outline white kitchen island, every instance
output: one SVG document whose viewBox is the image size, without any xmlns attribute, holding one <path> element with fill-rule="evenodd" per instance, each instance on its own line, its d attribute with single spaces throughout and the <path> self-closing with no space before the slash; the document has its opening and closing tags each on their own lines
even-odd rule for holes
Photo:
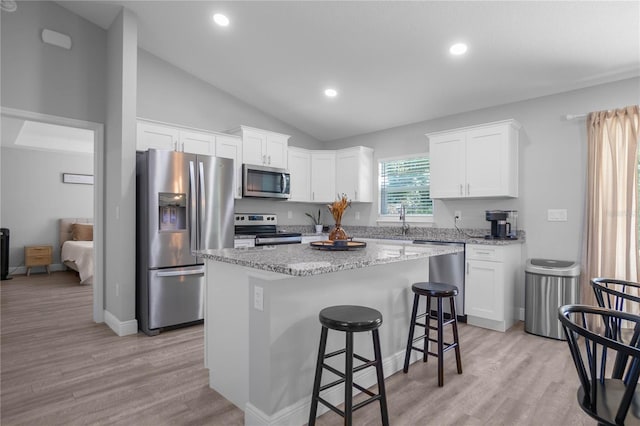
<svg viewBox="0 0 640 426">
<path fill-rule="evenodd" d="M 198 252 L 206 261 L 205 344 L 205 365 L 209 370 L 210 386 L 245 412 L 245 425 L 299 425 L 307 423 L 321 327 L 318 318 L 319 310 L 334 305 L 363 305 L 379 310 L 383 315 L 383 323 L 379 330 L 385 377 L 402 369 L 412 303 L 411 283 L 428 279 L 428 257 L 462 251 L 455 247 L 406 244 L 377 240 L 367 242 L 367 248 L 350 251 L 321 251 L 304 244 L 272 246 L 243 249 L 209 250 Z M 354 335 L 355 352 L 367 357 L 372 357 L 371 333 L 358 333 Z M 356 382 L 366 387 L 376 384 L 375 369 L 366 369 L 355 375 Z M 329 331 L 327 351 L 344 347 L 344 333 Z M 343 402 L 344 388 L 339 386 L 324 394 L 331 403 Z M 336 367 L 344 371 L 344 357 L 336 357 Z M 327 411 L 321 403 L 317 415 Z M 333 376 L 325 372 L 323 382 Z"/>
</svg>

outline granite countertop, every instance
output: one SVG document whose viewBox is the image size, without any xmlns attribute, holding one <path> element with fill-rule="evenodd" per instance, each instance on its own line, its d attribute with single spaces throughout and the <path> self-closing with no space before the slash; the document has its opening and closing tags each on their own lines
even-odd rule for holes
<svg viewBox="0 0 640 426">
<path fill-rule="evenodd" d="M 361 249 L 344 251 L 327 251 L 313 248 L 308 244 L 294 244 L 256 247 L 251 248 L 206 250 L 194 252 L 202 258 L 243 266 L 295 276 L 309 276 L 410 260 L 463 251 L 461 247 L 404 244 L 387 240 L 367 241 L 367 246 Z"/>
</svg>

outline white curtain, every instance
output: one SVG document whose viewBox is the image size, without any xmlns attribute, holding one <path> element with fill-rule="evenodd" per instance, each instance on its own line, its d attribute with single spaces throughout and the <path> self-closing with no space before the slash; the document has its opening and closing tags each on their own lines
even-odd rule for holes
<svg viewBox="0 0 640 426">
<path fill-rule="evenodd" d="M 638 233 L 638 139 L 640 132 L 640 107 L 636 105 L 615 110 L 590 113 L 587 120 L 588 132 L 588 155 L 585 236 L 584 240 L 582 286 L 582 303 L 597 305 L 589 280 L 596 277 L 605 277 L 640 282 L 639 272 Z"/>
</svg>

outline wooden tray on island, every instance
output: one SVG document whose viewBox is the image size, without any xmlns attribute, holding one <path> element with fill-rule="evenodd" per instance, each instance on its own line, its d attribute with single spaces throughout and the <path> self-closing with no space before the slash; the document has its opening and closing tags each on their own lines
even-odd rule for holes
<svg viewBox="0 0 640 426">
<path fill-rule="evenodd" d="M 318 241 L 310 242 L 310 246 L 317 249 L 322 250 L 342 251 L 360 249 L 366 247 L 366 242 L 346 240 L 326 240 L 324 241 Z"/>
</svg>

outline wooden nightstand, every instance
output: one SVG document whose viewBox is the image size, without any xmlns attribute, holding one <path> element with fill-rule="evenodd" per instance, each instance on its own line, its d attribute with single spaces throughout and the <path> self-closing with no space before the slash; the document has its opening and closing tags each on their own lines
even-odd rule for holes
<svg viewBox="0 0 640 426">
<path fill-rule="evenodd" d="M 46 245 L 35 245 L 31 246 L 25 246 L 25 264 L 28 277 L 30 274 L 31 267 L 36 266 L 45 266 L 48 274 L 50 273 L 49 267 L 52 262 L 52 246 Z"/>
</svg>

